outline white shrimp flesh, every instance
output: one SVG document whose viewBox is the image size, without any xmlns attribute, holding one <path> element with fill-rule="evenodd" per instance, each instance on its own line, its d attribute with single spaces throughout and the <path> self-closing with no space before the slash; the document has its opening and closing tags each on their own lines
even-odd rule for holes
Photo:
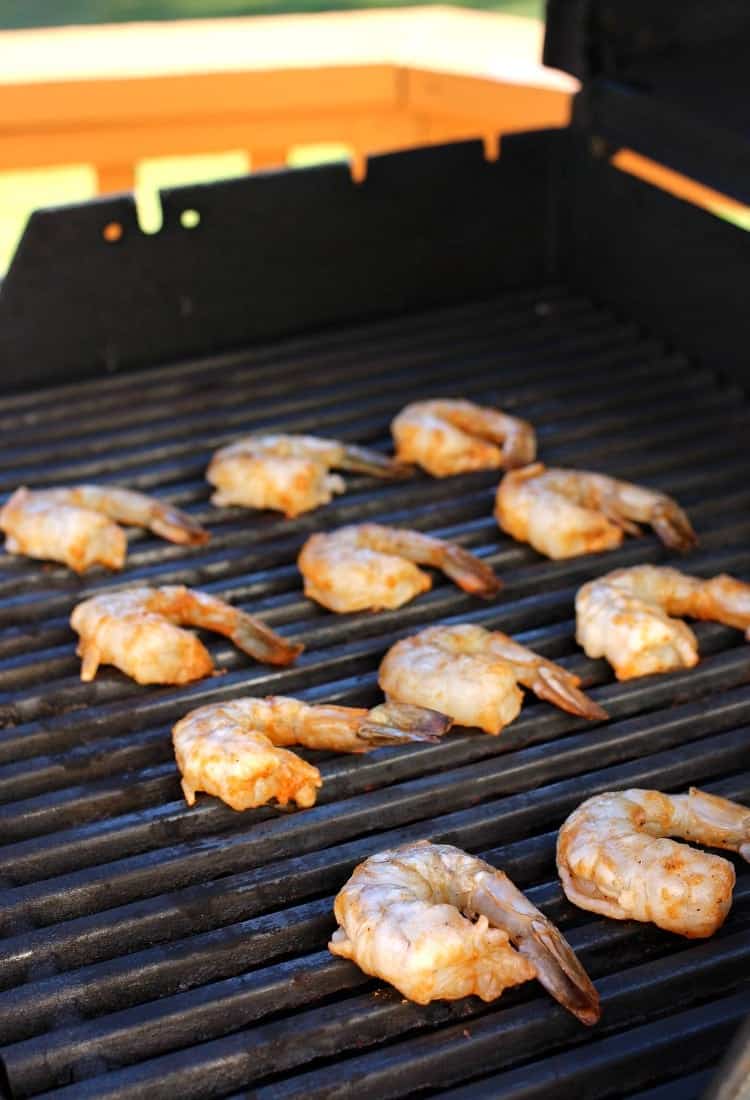
<svg viewBox="0 0 750 1100">
<path fill-rule="evenodd" d="M 331 953 L 353 960 L 365 973 L 386 980 L 409 999 L 423 1005 L 437 999 L 453 1000 L 474 994 L 486 1002 L 496 999 L 504 990 L 536 977 L 555 998 L 587 1026 L 596 1023 L 600 1014 L 598 993 L 562 933 L 519 891 L 502 871 L 452 846 L 419 841 L 374 855 L 358 866 L 335 900 L 334 913 L 339 926 L 328 945 Z"/>
<path fill-rule="evenodd" d="M 340 475 L 331 473 L 331 469 L 342 469 L 390 479 L 408 476 L 411 472 L 401 464 L 377 451 L 322 438 L 302 435 L 259 434 L 246 437 L 220 449 L 213 456 L 206 472 L 206 478 L 216 489 L 211 501 L 218 505 L 237 505 L 249 508 L 277 510 L 292 518 L 329 502 L 334 495 L 345 491 L 346 485 Z"/>
<path fill-rule="evenodd" d="M 497 734 L 519 714 L 523 696 L 519 683 L 533 691 L 535 695 L 570 713 L 593 720 L 606 719 L 606 712 L 579 689 L 580 679 L 562 667 L 542 657 L 498 631 L 489 631 L 474 623 L 431 627 L 398 642 L 388 652 L 380 665 L 379 684 L 389 700 L 434 707 L 451 716 L 458 725 L 478 727 L 488 733 Z"/>
<path fill-rule="evenodd" d="M 577 640 L 589 657 L 606 657 L 619 680 L 695 666 L 699 660 L 697 640 L 693 632 L 680 618 L 685 615 L 702 620 L 711 620 L 742 629 L 750 641 L 750 585 L 724 574 L 708 579 L 694 577 L 668 567 L 641 565 L 631 568 L 613 571 L 582 586 L 576 597 Z"/>
<path fill-rule="evenodd" d="M 77 605 L 71 616 L 70 625 L 79 635 L 78 655 L 82 657 L 81 680 L 92 681 L 100 664 L 113 665 L 141 684 L 183 684 L 212 674 L 214 665 L 208 650 L 192 632 L 181 628 L 187 625 L 213 631 L 226 636 L 242 651 L 265 663 L 283 666 L 293 662 L 304 647 L 281 637 L 259 620 L 213 596 L 181 586 L 151 587 L 143 586 L 101 593 Z"/>
<path fill-rule="evenodd" d="M 750 808 L 693 788 L 686 795 L 668 795 L 655 790 L 634 789 L 600 794 L 585 801 L 569 816 L 560 830 L 557 843 L 557 865 L 566 897 L 579 907 L 611 918 L 652 922 L 664 929 L 691 938 L 710 936 L 723 924 L 731 906 L 736 871 L 730 861 L 668 838 L 673 837 L 737 852 L 750 862 Z"/>
<path fill-rule="evenodd" d="M 203 545 L 209 540 L 209 533 L 185 513 L 162 501 L 137 492 L 112 486 L 81 485 L 76 487 L 42 490 L 17 489 L 0 511 L 0 527 L 6 534 L 6 551 L 38 559 L 62 562 L 80 574 L 96 563 L 116 571 L 123 567 L 127 550 L 126 536 L 119 524 L 143 527 L 172 542 L 189 545 Z"/>
<path fill-rule="evenodd" d="M 460 546 L 418 532 L 368 523 L 344 527 L 330 533 L 313 534 L 305 543 L 298 559 L 298 565 L 303 576 L 305 595 L 337 613 L 398 608 L 432 587 L 432 578 L 417 565 L 427 565 L 442 570 L 464 590 L 475 596 L 491 598 L 500 590 L 501 583 L 489 566 Z"/>
<path fill-rule="evenodd" d="M 434 477 L 443 477 L 477 470 L 523 466 L 533 461 L 536 453 L 536 436 L 533 428 L 528 422 L 491 407 L 481 406 L 462 399 L 435 399 L 408 404 L 392 421 L 391 429 L 396 447 L 396 456 L 401 462 L 417 464 Z"/>
<path fill-rule="evenodd" d="M 529 543 L 540 553 L 556 560 L 614 549 L 622 543 L 625 533 L 637 535 L 642 533 L 639 524 L 649 524 L 664 544 L 671 548 L 686 551 L 695 547 L 697 539 L 686 515 L 674 500 L 665 494 L 600 474 L 571 469 L 546 468 L 541 462 L 511 472 L 502 479 L 496 495 L 495 516 L 500 528 L 519 541 Z"/>
<path fill-rule="evenodd" d="M 257 807 L 274 799 L 282 806 L 293 800 L 300 807 L 311 807 L 323 782 L 318 769 L 287 748 L 292 745 L 359 754 L 377 747 L 415 741 L 434 741 L 451 726 L 449 718 L 434 711 L 415 707 L 382 704 L 371 710 L 331 705 L 313 705 L 288 697 L 242 698 L 205 706 L 186 715 L 173 728 L 173 743 L 186 801 L 193 806 L 197 790 L 213 794 L 237 811 Z"/>
</svg>

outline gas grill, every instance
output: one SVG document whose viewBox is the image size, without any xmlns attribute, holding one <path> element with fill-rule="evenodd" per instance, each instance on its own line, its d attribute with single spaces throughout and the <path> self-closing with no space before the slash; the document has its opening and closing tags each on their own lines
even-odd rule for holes
<svg viewBox="0 0 750 1100">
<path fill-rule="evenodd" d="M 553 4 L 547 52 L 586 78 L 571 129 L 508 137 L 494 163 L 473 143 L 375 158 L 358 186 L 337 166 L 174 190 L 164 195 L 165 226 L 158 238 L 141 236 L 128 197 L 34 214 L 0 295 L 0 352 L 9 395 L 0 400 L 0 490 L 91 481 L 136 487 L 172 501 L 212 529 L 211 543 L 191 551 L 131 532 L 125 571 L 76 577 L 64 568 L 6 556 L 0 559 L 0 1052 L 7 1095 L 87 1098 L 252 1097 L 257 1100 L 432 1096 L 459 1098 L 637 1097 L 641 1100 L 690 1100 L 716 1080 L 715 1065 L 750 1007 L 750 868 L 738 859 L 734 908 L 710 941 L 685 941 L 649 925 L 600 919 L 567 903 L 553 865 L 556 830 L 573 807 L 596 792 L 638 785 L 679 792 L 691 784 L 749 804 L 750 647 L 735 629 L 698 624 L 702 663 L 692 671 L 617 683 L 605 662 L 588 660 L 574 642 L 573 598 L 580 583 L 619 566 L 674 560 L 652 535 L 628 540 L 616 552 L 553 563 L 501 534 L 490 515 L 499 472 L 388 483 L 347 475 L 348 492 L 325 508 L 296 519 L 210 506 L 203 473 L 214 448 L 250 430 L 312 432 L 389 450 L 389 419 L 409 400 L 445 394 L 495 404 L 534 422 L 545 462 L 593 469 L 665 490 L 685 505 L 701 541 L 683 565 L 700 576 L 726 571 L 750 580 L 750 406 L 744 393 L 750 243 L 740 230 L 620 172 L 608 162 L 612 149 L 639 142 L 602 103 L 650 95 L 604 78 L 593 44 L 629 41 L 631 4 L 592 9 L 585 24 Z M 199 704 L 246 694 L 294 694 L 311 701 L 373 705 L 379 660 L 392 642 L 436 621 L 470 621 L 505 631 L 575 671 L 612 718 L 594 727 L 527 696 L 520 717 L 498 737 L 458 730 L 435 744 L 383 749 L 362 757 L 300 752 L 319 765 L 325 781 L 315 808 L 295 813 L 268 807 L 239 814 L 206 795 L 190 810 L 182 800 L 171 746 L 170 725 Z M 474 999 L 419 1007 L 327 951 L 333 897 L 358 862 L 384 847 L 422 837 L 456 844 L 500 866 L 565 933 L 601 991 L 603 1020 L 589 1032 L 532 981 L 488 1005 Z M 111 668 L 83 685 L 67 617 L 82 597 L 135 580 L 196 585 L 257 614 L 307 648 L 292 668 L 261 667 L 212 635 L 205 639 L 223 674 L 180 688 L 140 688 Z M 489 561 L 505 581 L 498 600 L 481 605 L 438 576 L 432 591 L 396 612 L 335 616 L 304 600 L 294 559 L 309 532 L 372 518 L 451 537 Z M 663 42 L 642 6 L 640 68 L 658 60 Z M 663 144 L 678 169 L 680 144 L 664 126 Z M 729 165 L 718 154 L 704 171 L 726 179 Z M 739 7 L 726 1 L 728 29 L 738 35 Z M 124 231 L 115 244 L 101 238 L 109 222 Z M 182 228 L 185 209 L 199 213 L 197 229 Z"/>
</svg>

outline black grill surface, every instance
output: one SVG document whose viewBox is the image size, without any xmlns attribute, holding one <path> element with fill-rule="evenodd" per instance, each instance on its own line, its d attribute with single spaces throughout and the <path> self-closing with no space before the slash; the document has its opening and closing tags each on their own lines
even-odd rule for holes
<svg viewBox="0 0 750 1100">
<path fill-rule="evenodd" d="M 600 919 L 569 906 L 557 881 L 553 859 L 556 829 L 578 802 L 598 791 L 636 785 L 681 791 L 691 784 L 749 803 L 750 650 L 740 632 L 710 624 L 697 626 L 703 659 L 693 671 L 617 684 L 605 662 L 588 661 L 574 643 L 573 597 L 582 581 L 618 566 L 669 558 L 655 538 L 628 539 L 619 552 L 555 563 L 502 535 L 490 515 L 498 473 L 384 484 L 350 476 L 348 494 L 300 519 L 211 507 L 203 473 L 214 448 L 251 429 L 313 432 L 389 449 L 389 419 L 409 399 L 458 394 L 511 410 L 534 422 L 545 461 L 591 468 L 667 490 L 686 505 L 701 543 L 683 564 L 690 572 L 750 576 L 749 411 L 741 396 L 652 336 L 556 285 L 428 314 L 317 335 L 225 357 L 7 398 L 1 404 L 0 490 L 97 480 L 154 492 L 190 511 L 213 532 L 209 546 L 192 552 L 134 532 L 124 573 L 91 572 L 80 580 L 62 567 L 0 557 L 0 1031 L 7 1086 L 18 1096 L 149 1098 L 251 1096 L 257 1100 L 440 1095 L 453 1098 L 695 1097 L 749 1005 L 750 871 L 739 859 L 735 904 L 724 928 L 708 942 L 689 942 L 646 925 Z M 364 757 L 312 753 L 325 778 L 317 806 L 301 813 L 267 807 L 239 814 L 206 795 L 191 810 L 182 802 L 169 734 L 174 721 L 199 704 L 243 694 L 285 693 L 355 705 L 375 702 L 377 663 L 391 642 L 429 623 L 454 618 L 502 629 L 578 672 L 612 719 L 594 727 L 527 696 L 520 718 L 499 736 L 454 732 L 438 744 L 380 750 Z M 475 999 L 418 1007 L 325 950 L 333 926 L 332 898 L 359 860 L 386 846 L 422 836 L 455 843 L 503 868 L 567 934 L 601 990 L 603 1021 L 589 1032 L 531 982 L 488 1006 Z M 212 636 L 207 642 L 224 674 L 183 688 L 140 688 L 111 668 L 82 685 L 67 617 L 79 598 L 134 580 L 198 585 L 256 613 L 308 647 L 295 666 L 281 671 L 262 667 Z M 304 600 L 294 558 L 309 532 L 374 517 L 452 537 L 490 561 L 506 582 L 498 601 L 481 605 L 438 576 L 433 591 L 395 613 L 335 616 Z"/>
</svg>

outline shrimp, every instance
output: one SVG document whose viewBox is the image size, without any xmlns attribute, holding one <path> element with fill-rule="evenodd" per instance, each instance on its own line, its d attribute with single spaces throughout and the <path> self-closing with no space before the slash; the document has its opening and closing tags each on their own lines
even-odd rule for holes
<svg viewBox="0 0 750 1100">
<path fill-rule="evenodd" d="M 686 551 L 694 547 L 698 541 L 687 517 L 674 500 L 664 494 L 599 474 L 570 469 L 547 468 L 540 462 L 506 474 L 498 488 L 494 513 L 499 526 L 517 540 L 529 543 L 538 551 L 554 560 L 613 549 L 620 545 L 626 532 L 633 535 L 642 534 L 639 523 L 650 524 L 664 544 L 671 548 Z"/>
<path fill-rule="evenodd" d="M 435 707 L 452 717 L 458 725 L 478 727 L 495 736 L 519 714 L 523 695 L 516 684 L 521 683 L 536 695 L 573 714 L 593 720 L 607 718 L 606 711 L 579 690 L 580 679 L 560 666 L 543 658 L 500 632 L 486 630 L 477 624 L 429 627 L 418 634 L 400 641 L 389 650 L 380 666 L 379 683 L 388 700 Z"/>
<path fill-rule="evenodd" d="M 207 480 L 217 488 L 211 500 L 218 505 L 239 505 L 252 508 L 278 510 L 291 518 L 329 502 L 335 494 L 345 492 L 345 483 L 339 475 L 329 473 L 330 467 L 366 473 L 383 478 L 406 477 L 411 471 L 376 451 L 313 436 L 273 434 L 248 436 L 221 449 L 214 454 L 206 473 Z"/>
<path fill-rule="evenodd" d="M 505 990 L 536 977 L 557 1000 L 587 1025 L 595 1024 L 600 1014 L 598 994 L 576 956 L 556 926 L 531 904 L 502 871 L 452 846 L 420 841 L 374 855 L 358 866 L 335 900 L 334 913 L 339 925 L 328 946 L 332 954 L 353 960 L 365 973 L 388 981 L 408 999 L 424 1005 L 435 999 L 451 1000 L 474 995 L 491 1002 Z"/>
<path fill-rule="evenodd" d="M 600 794 L 586 800 L 564 822 L 557 840 L 557 864 L 565 895 L 578 907 L 616 919 L 649 922 L 692 939 L 710 936 L 723 924 L 731 906 L 736 871 L 728 860 L 666 838 L 671 836 L 734 851 L 750 862 L 750 809 L 692 787 L 687 795 L 668 795 L 655 790 L 634 789 Z"/>
<path fill-rule="evenodd" d="M 750 641 L 750 585 L 723 574 L 707 580 L 690 576 L 671 568 L 643 565 L 612 572 L 585 584 L 576 595 L 577 640 L 589 657 L 607 657 L 619 680 L 695 666 L 699 661 L 696 637 L 688 625 L 669 615 L 689 615 L 698 619 L 715 621 L 743 629 Z"/>
<path fill-rule="evenodd" d="M 237 647 L 262 662 L 277 665 L 291 664 L 304 647 L 279 636 L 257 619 L 213 596 L 181 586 L 151 587 L 144 586 L 103 593 L 86 600 L 75 607 L 69 622 L 79 636 L 78 655 L 82 657 L 81 680 L 92 681 L 100 664 L 114 665 L 139 683 L 183 684 L 211 674 L 214 666 L 210 654 L 194 634 L 180 628 L 180 623 L 210 630 L 228 636 Z"/>
<path fill-rule="evenodd" d="M 534 460 L 536 453 L 536 435 L 530 423 L 492 408 L 457 399 L 436 399 L 409 404 L 393 419 L 391 427 L 398 459 L 404 462 L 418 464 L 435 478 L 477 470 L 522 466 Z"/>
<path fill-rule="evenodd" d="M 432 586 L 432 578 L 414 563 L 440 568 L 463 589 L 473 595 L 490 598 L 500 590 L 501 583 L 490 568 L 468 551 L 456 545 L 418 532 L 371 524 L 342 527 L 335 532 L 310 536 L 298 557 L 298 565 L 303 575 L 305 595 L 337 613 L 398 608 Z"/>
<path fill-rule="evenodd" d="M 208 532 L 184 513 L 161 501 L 138 492 L 110 486 L 82 485 L 78 487 L 32 491 L 24 487 L 17 489 L 0 512 L 0 528 L 7 534 L 6 551 L 36 558 L 62 562 L 80 574 L 96 562 L 114 570 L 122 569 L 126 556 L 127 539 L 119 523 L 147 528 L 169 541 L 192 545 L 205 544 L 210 537 Z"/>
<path fill-rule="evenodd" d="M 379 746 L 410 741 L 433 741 L 450 727 L 450 719 L 432 710 L 383 704 L 371 710 L 330 705 L 310 705 L 289 697 L 244 698 L 206 706 L 189 713 L 173 728 L 173 742 L 177 763 L 182 775 L 182 788 L 189 806 L 194 804 L 196 790 L 217 796 L 236 811 L 259 806 L 275 798 L 282 806 L 292 799 L 301 807 L 312 807 L 322 780 L 318 769 L 284 747 L 295 744 L 310 748 L 359 753 Z"/>
</svg>

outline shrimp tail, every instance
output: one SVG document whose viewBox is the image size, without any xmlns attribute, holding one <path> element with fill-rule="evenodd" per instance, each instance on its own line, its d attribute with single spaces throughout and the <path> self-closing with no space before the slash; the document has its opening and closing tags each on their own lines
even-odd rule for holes
<svg viewBox="0 0 750 1100">
<path fill-rule="evenodd" d="M 532 935 L 518 942 L 518 950 L 536 966 L 538 979 L 554 998 L 586 1025 L 591 1026 L 598 1022 L 601 1014 L 599 995 L 579 960 L 566 940 L 555 926 L 540 913 L 531 923 Z"/>
<path fill-rule="evenodd" d="M 536 438 L 534 430 L 527 421 L 518 420 L 516 427 L 507 434 L 502 448 L 503 463 L 506 468 L 522 468 L 533 462 L 536 456 Z"/>
<path fill-rule="evenodd" d="M 544 463 L 540 461 L 535 461 L 521 468 L 514 470 L 512 474 L 506 475 L 511 483 L 517 483 L 536 478 L 540 476 L 546 472 L 546 467 Z"/>
<path fill-rule="evenodd" d="M 90 682 L 94 680 L 101 660 L 101 654 L 99 649 L 94 643 L 88 643 L 84 644 L 82 640 L 77 647 L 77 655 L 82 658 L 82 664 L 80 676 L 81 681 L 86 682 Z"/>
<path fill-rule="evenodd" d="M 615 499 L 606 497 L 602 499 L 600 507 L 603 514 L 607 519 L 629 535 L 637 537 L 643 534 L 642 528 L 635 522 L 626 516 Z"/>
<path fill-rule="evenodd" d="M 697 536 L 685 512 L 672 500 L 668 498 L 655 506 L 651 520 L 651 524 L 658 537 L 667 547 L 681 551 L 686 552 L 694 548 L 698 542 Z"/>
<path fill-rule="evenodd" d="M 432 709 L 389 701 L 370 710 L 357 730 L 357 736 L 370 745 L 384 745 L 415 741 L 436 742 L 452 726 L 452 719 L 448 716 Z"/>
<path fill-rule="evenodd" d="M 360 472 L 387 479 L 396 479 L 409 477 L 413 475 L 413 468 L 370 448 L 365 448 L 350 444 L 342 445 L 342 457 L 340 461 L 341 468 L 356 472 Z"/>
<path fill-rule="evenodd" d="M 703 583 L 703 590 L 707 599 L 706 617 L 713 617 L 724 623 L 746 631 L 746 636 L 750 641 L 750 585 L 725 574 L 720 574 Z M 702 609 L 692 608 L 695 614 L 703 617 Z"/>
<path fill-rule="evenodd" d="M 632 536 L 639 536 L 643 534 L 642 528 L 628 515 L 627 506 L 627 501 L 622 499 L 619 483 L 613 481 L 607 488 L 603 488 L 596 504 L 596 509 L 611 523 L 617 526 L 624 532 Z M 611 479 L 604 479 L 607 484 Z"/>
<path fill-rule="evenodd" d="M 739 804 L 691 786 L 687 800 L 691 821 L 697 825 L 695 839 L 711 845 L 737 851 L 745 861 L 750 862 L 750 811 Z"/>
<path fill-rule="evenodd" d="M 579 960 L 559 930 L 538 910 L 527 899 L 502 872 L 488 867 L 488 873 L 482 874 L 472 896 L 471 905 L 476 912 L 487 917 L 490 923 L 505 929 L 517 950 L 534 965 L 538 979 L 554 998 L 586 1025 L 591 1026 L 599 1020 L 601 1012 L 598 993 Z"/>
<path fill-rule="evenodd" d="M 153 509 L 150 516 L 149 525 L 152 532 L 174 543 L 189 545 L 203 545 L 209 541 L 210 535 L 208 531 L 195 521 L 187 514 L 171 506 L 161 504 Z"/>
<path fill-rule="evenodd" d="M 502 587 L 502 583 L 490 567 L 473 554 L 461 547 L 454 544 L 447 544 L 441 558 L 441 569 L 461 588 L 472 595 L 487 599 L 495 597 Z"/>
<path fill-rule="evenodd" d="M 261 662 L 276 665 L 290 665 L 304 649 L 304 644 L 291 642 L 276 633 L 258 619 L 245 613 L 240 613 L 230 636 L 233 643 L 240 649 Z"/>
<path fill-rule="evenodd" d="M 579 678 L 558 666 L 546 665 L 542 664 L 536 670 L 532 689 L 538 698 L 545 699 L 565 711 L 592 720 L 606 720 L 609 714 L 598 704 L 578 688 Z"/>
</svg>

